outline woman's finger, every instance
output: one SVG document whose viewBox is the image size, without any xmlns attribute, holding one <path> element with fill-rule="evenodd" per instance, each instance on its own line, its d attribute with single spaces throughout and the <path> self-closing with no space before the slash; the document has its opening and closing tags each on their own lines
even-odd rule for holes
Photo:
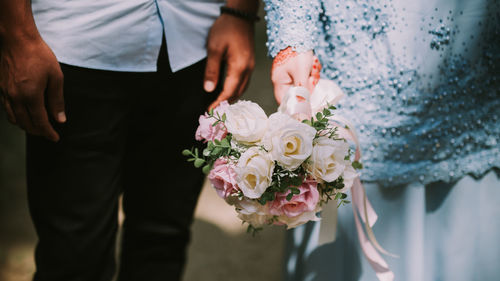
<svg viewBox="0 0 500 281">
<path fill-rule="evenodd" d="M 275 84 L 274 87 L 274 92 L 275 98 L 278 104 L 281 104 L 281 102 L 284 96 L 288 90 L 291 86 L 290 84 Z"/>
<path fill-rule="evenodd" d="M 295 58 L 296 62 L 294 65 L 290 65 L 288 68 L 289 75 L 291 76 L 293 81 L 293 85 L 299 87 L 307 87 L 308 85 L 309 78 L 311 75 L 313 62 L 310 56 L 299 56 Z"/>
<path fill-rule="evenodd" d="M 309 84 L 308 86 L 310 91 L 312 92 L 317 83 L 319 82 L 321 69 L 321 65 L 318 58 L 315 56 L 313 56 L 313 62 L 311 72 L 311 74 L 309 78 Z"/>
</svg>

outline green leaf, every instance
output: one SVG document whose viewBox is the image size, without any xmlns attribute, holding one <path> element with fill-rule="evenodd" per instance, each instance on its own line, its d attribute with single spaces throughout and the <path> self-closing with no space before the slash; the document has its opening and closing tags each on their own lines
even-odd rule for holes
<svg viewBox="0 0 500 281">
<path fill-rule="evenodd" d="M 327 108 L 324 108 L 323 111 L 323 115 L 326 116 L 330 116 L 331 115 L 331 111 Z"/>
<path fill-rule="evenodd" d="M 206 161 L 200 158 L 198 158 L 194 161 L 194 165 L 196 168 L 200 168 L 205 162 Z"/>
<path fill-rule="evenodd" d="M 250 224 L 249 225 L 247 228 L 247 233 L 252 234 L 252 237 L 256 237 L 254 236 L 260 232 L 258 231 L 262 231 L 262 229 L 264 228 L 260 227 L 257 228 Z"/>
<path fill-rule="evenodd" d="M 286 197 L 287 202 L 288 201 L 292 201 L 291 200 L 293 197 L 293 193 L 289 193 Z"/>
<path fill-rule="evenodd" d="M 206 165 L 202 168 L 202 172 L 205 174 L 209 174 L 209 173 L 211 169 L 210 165 L 206 164 L 208 165 Z"/>
<path fill-rule="evenodd" d="M 215 145 L 220 145 L 221 143 L 219 140 L 215 139 L 214 140 Z"/>
<path fill-rule="evenodd" d="M 216 147 L 212 150 L 211 155 L 215 156 L 219 156 L 222 152 L 222 148 L 220 147 Z"/>
<path fill-rule="evenodd" d="M 227 116 L 226 116 L 225 112 L 222 116 L 221 120 L 222 122 L 226 121 Z"/>
<path fill-rule="evenodd" d="M 182 152 L 182 155 L 186 156 L 190 156 L 192 154 L 190 150 L 186 149 L 185 148 Z"/>
<path fill-rule="evenodd" d="M 323 117 L 322 113 L 321 112 L 317 112 L 316 114 L 316 118 L 317 120 L 321 120 Z"/>
<path fill-rule="evenodd" d="M 358 161 L 353 161 L 352 163 L 352 167 L 356 169 L 362 169 L 363 167 L 362 163 L 361 163 Z"/>
<path fill-rule="evenodd" d="M 229 141 L 225 138 L 223 140 L 222 138 L 221 145 L 224 147 L 230 147 L 230 145 Z"/>
</svg>

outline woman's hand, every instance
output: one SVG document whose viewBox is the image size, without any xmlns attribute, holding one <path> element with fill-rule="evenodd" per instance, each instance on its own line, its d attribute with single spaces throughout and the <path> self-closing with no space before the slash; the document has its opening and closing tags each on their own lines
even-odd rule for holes
<svg viewBox="0 0 500 281">
<path fill-rule="evenodd" d="M 274 58 L 271 73 L 271 79 L 273 84 L 276 101 L 280 104 L 283 97 L 291 86 L 299 86 L 306 87 L 311 93 L 319 80 L 321 66 L 317 57 L 314 55 L 312 50 L 301 53 L 295 52 L 290 46 L 282 51 Z"/>
</svg>

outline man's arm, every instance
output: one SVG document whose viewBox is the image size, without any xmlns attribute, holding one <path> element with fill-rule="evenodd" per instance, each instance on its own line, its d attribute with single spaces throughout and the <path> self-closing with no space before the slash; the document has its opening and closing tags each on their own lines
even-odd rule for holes
<svg viewBox="0 0 500 281">
<path fill-rule="evenodd" d="M 255 65 L 254 44 L 254 22 L 227 14 L 222 14 L 215 22 L 212 27 L 208 36 L 207 47 L 208 54 L 205 75 L 204 89 L 208 92 L 212 92 L 217 85 L 222 63 L 227 63 L 227 72 L 222 90 L 218 97 L 209 108 L 214 108 L 221 102 L 225 100 L 235 100 L 244 92 L 248 84 L 250 77 Z M 226 6 L 250 14 L 257 14 L 258 8 L 259 0 L 228 0 Z"/>
<path fill-rule="evenodd" d="M 55 55 L 43 40 L 38 32 L 32 14 L 30 0 L 13 1 L 9 0 L 0 0 L 0 97 L 7 113 L 10 122 L 19 126 L 31 134 L 43 136 L 54 141 L 58 141 L 60 137 L 49 122 L 48 108 L 52 117 L 57 121 L 62 123 L 66 121 L 63 96 L 63 76 Z"/>
</svg>

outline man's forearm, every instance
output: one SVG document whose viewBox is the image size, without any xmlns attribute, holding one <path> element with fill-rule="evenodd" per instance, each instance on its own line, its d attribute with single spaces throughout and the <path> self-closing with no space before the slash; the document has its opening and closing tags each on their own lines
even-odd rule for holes
<svg viewBox="0 0 500 281">
<path fill-rule="evenodd" d="M 33 40 L 38 38 L 39 36 L 33 17 L 31 7 L 31 2 L 28 0 L 0 0 L 0 43 L 0 47 L 4 44 L 12 43 L 15 41 Z"/>
</svg>

